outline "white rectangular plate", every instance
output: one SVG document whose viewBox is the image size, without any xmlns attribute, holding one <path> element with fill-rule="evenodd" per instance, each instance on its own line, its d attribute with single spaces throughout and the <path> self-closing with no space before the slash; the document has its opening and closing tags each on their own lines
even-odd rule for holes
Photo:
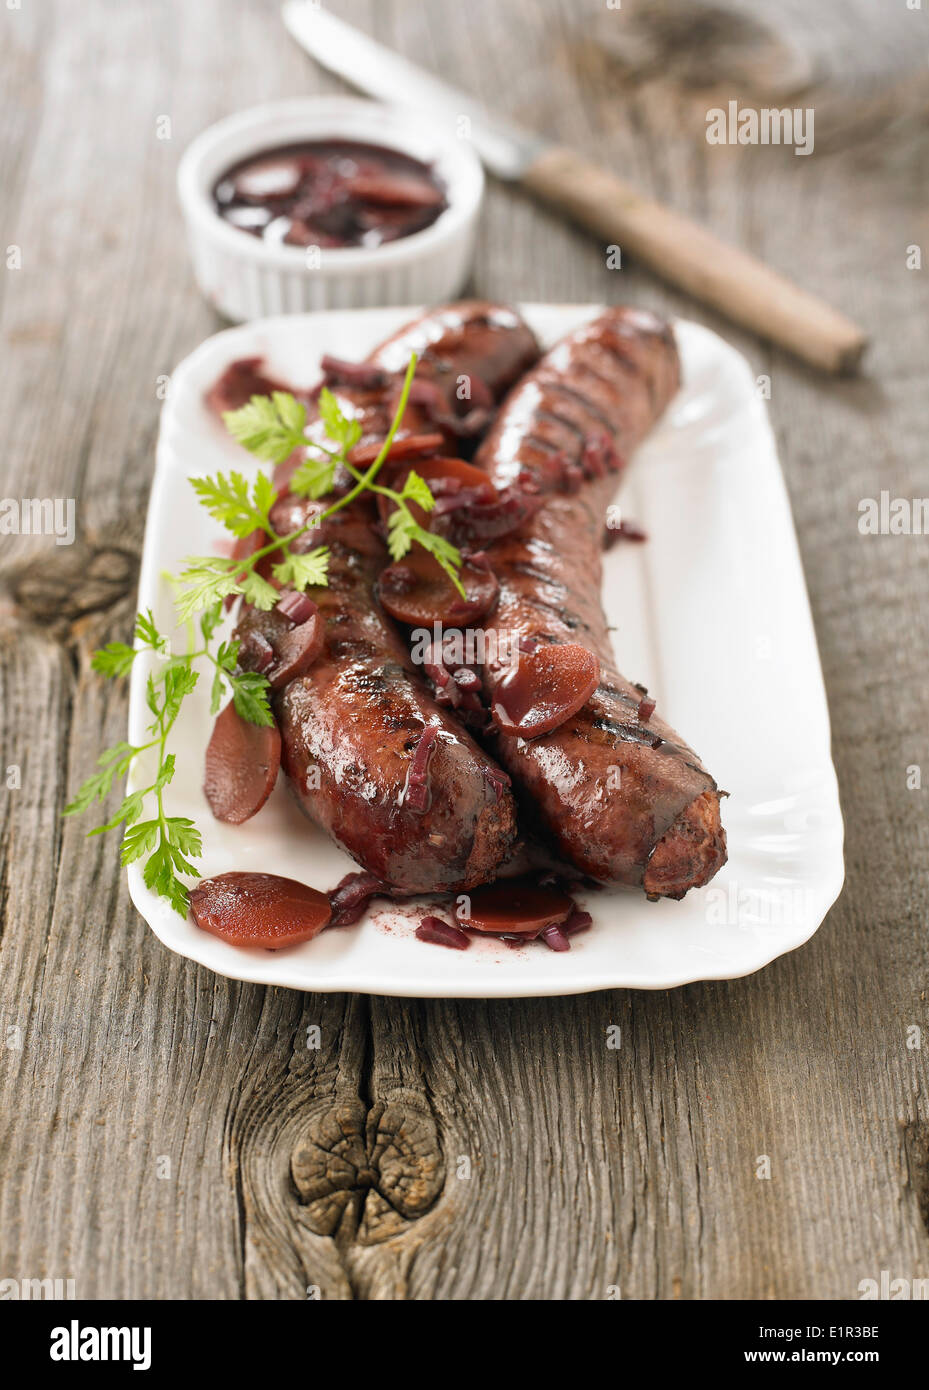
<svg viewBox="0 0 929 1390">
<path fill-rule="evenodd" d="M 730 861 L 710 886 L 681 901 L 650 903 L 636 892 L 590 893 L 585 901 L 595 925 L 561 955 L 536 942 L 514 950 L 489 937 L 460 952 L 419 942 L 413 934 L 422 909 L 377 903 L 363 922 L 279 952 L 236 948 L 200 930 L 145 888 L 138 864 L 128 870 L 132 900 L 160 938 L 172 949 L 230 977 L 305 990 L 445 997 L 554 996 L 613 987 L 667 988 L 694 980 L 742 976 L 809 939 L 844 883 L 843 833 L 821 671 L 789 506 L 767 414 L 745 359 L 715 334 L 693 323 L 675 324 L 683 362 L 684 387 L 628 472 L 621 496 L 623 511 L 648 531 L 647 544 L 617 544 L 605 557 L 605 595 L 621 672 L 648 685 L 666 719 L 695 747 L 730 798 L 722 804 Z M 203 392 L 233 359 L 264 356 L 272 376 L 300 386 L 316 381 L 322 352 L 357 360 L 413 315 L 410 308 L 279 317 L 223 332 L 209 339 L 177 368 L 164 410 L 142 564 L 138 606 L 152 609 L 162 631 L 173 627 L 171 597 L 162 572 L 177 573 L 187 555 L 212 552 L 223 533 L 197 504 L 187 477 L 254 466 L 203 406 Z M 281 874 L 327 890 L 356 865 L 301 816 L 282 778 L 260 815 L 239 828 L 214 822 L 201 789 L 204 752 L 211 728 L 205 678 L 176 725 L 177 774 L 168 792 L 169 814 L 191 816 L 204 831 L 203 874 L 245 869 Z M 527 305 L 524 313 L 545 347 L 599 312 L 597 306 Z M 129 738 L 139 744 L 149 719 L 144 697 L 145 659 L 139 658 L 132 677 Z"/>
</svg>

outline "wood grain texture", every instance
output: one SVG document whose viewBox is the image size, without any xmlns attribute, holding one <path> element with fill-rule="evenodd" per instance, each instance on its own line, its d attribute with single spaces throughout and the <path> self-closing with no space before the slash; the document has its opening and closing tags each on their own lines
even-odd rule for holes
<svg viewBox="0 0 929 1390">
<path fill-rule="evenodd" d="M 853 1298 L 863 1277 L 929 1277 L 928 1045 L 907 1048 L 908 1029 L 929 1030 L 929 661 L 926 538 L 858 535 L 858 500 L 871 495 L 926 496 L 928 268 L 907 270 L 906 247 L 929 249 L 925 12 L 868 0 L 758 5 L 530 0 L 336 2 L 332 8 L 495 105 L 737 242 L 863 323 L 873 342 L 862 380 L 829 382 L 677 296 L 630 262 L 609 272 L 603 246 L 499 185 L 490 186 L 473 285 L 487 296 L 565 301 L 630 300 L 698 318 L 729 337 L 771 381 L 770 407 L 794 507 L 826 679 L 847 829 L 847 891 L 808 946 L 743 981 L 555 1000 L 483 1003 L 307 996 L 226 981 L 167 953 L 131 908 L 113 845 L 58 815 L 102 744 L 124 735 L 126 696 L 89 673 L 90 651 L 128 632 L 157 425 L 159 379 L 218 325 L 193 288 L 172 187 L 179 151 L 207 122 L 264 98 L 338 89 L 287 40 L 271 0 L 225 4 L 108 0 L 77 6 L 49 1 L 0 12 L 2 245 L 21 247 L 22 267 L 0 273 L 0 418 L 6 423 L 0 494 L 75 497 L 79 538 L 71 548 L 40 538 L 0 537 L 0 898 L 0 1278 L 74 1277 L 79 1297 L 354 1299 Z M 815 107 L 817 151 L 706 145 L 705 111 L 727 97 Z M 909 766 L 922 765 L 925 787 L 907 790 Z"/>
</svg>

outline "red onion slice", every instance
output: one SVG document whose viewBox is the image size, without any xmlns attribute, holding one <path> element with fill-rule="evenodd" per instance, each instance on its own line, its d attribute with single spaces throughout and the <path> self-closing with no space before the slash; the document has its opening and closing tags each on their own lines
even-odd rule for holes
<svg viewBox="0 0 929 1390">
<path fill-rule="evenodd" d="M 561 931 L 567 936 L 572 936 L 590 929 L 593 919 L 589 912 L 576 908 L 569 917 L 561 926 Z"/>
<path fill-rule="evenodd" d="M 364 390 L 381 391 L 389 384 L 389 374 L 381 368 L 369 363 L 354 363 L 326 354 L 321 359 L 320 365 L 327 385 L 350 385 Z"/>
<path fill-rule="evenodd" d="M 328 925 L 333 928 L 354 924 L 362 917 L 372 899 L 377 896 L 389 895 L 390 890 L 387 885 L 370 873 L 362 872 L 354 872 L 346 875 L 328 895 L 332 915 Z"/>
<path fill-rule="evenodd" d="M 274 662 L 274 650 L 267 638 L 257 629 L 250 629 L 240 643 L 239 652 L 239 666 L 244 670 L 252 671 L 261 674 L 266 673 Z"/>
<path fill-rule="evenodd" d="M 417 938 L 425 942 L 459 950 L 467 949 L 471 944 L 468 936 L 458 928 L 435 916 L 426 916 L 421 921 L 415 932 Z"/>
<path fill-rule="evenodd" d="M 267 673 L 272 689 L 276 690 L 305 674 L 319 655 L 324 644 L 325 628 L 322 616 L 316 611 L 308 620 L 293 628 L 278 635 L 273 642 L 275 661 Z"/>
<path fill-rule="evenodd" d="M 561 927 L 556 924 L 552 924 L 542 930 L 540 937 L 553 951 L 562 952 L 570 950 L 570 942 Z"/>
<path fill-rule="evenodd" d="M 429 765 L 438 742 L 438 730 L 433 724 L 424 727 L 416 746 L 401 797 L 401 804 L 419 813 L 423 813 L 428 810 L 431 803 L 431 791 L 429 783 Z"/>
<path fill-rule="evenodd" d="M 296 626 L 306 623 L 310 618 L 318 612 L 317 605 L 304 593 L 293 591 L 288 591 L 277 601 L 276 609 L 287 617 Z"/>
</svg>

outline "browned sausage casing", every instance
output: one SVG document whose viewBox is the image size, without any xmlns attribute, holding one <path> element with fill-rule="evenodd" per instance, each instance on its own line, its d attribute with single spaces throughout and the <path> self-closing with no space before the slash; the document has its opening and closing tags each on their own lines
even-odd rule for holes
<svg viewBox="0 0 929 1390">
<path fill-rule="evenodd" d="M 599 881 L 641 886 L 649 894 L 680 898 L 689 888 L 707 883 L 727 859 L 717 786 L 696 755 L 660 717 L 639 718 L 642 692 L 618 674 L 600 599 L 601 555 L 605 513 L 617 486 L 616 470 L 584 481 L 574 493 L 559 492 L 567 469 L 584 467 L 584 449 L 606 437 L 622 462 L 644 437 L 679 388 L 679 361 L 670 327 L 648 314 L 616 307 L 555 347 L 510 395 L 475 458 L 499 488 L 523 479 L 550 496 L 520 533 L 497 542 L 488 550 L 501 587 L 498 607 L 484 629 L 534 640 L 578 643 L 596 652 L 600 662 L 600 687 L 578 713 L 552 732 L 532 740 L 498 736 L 492 747 L 525 803 L 570 862 Z M 491 694 L 506 668 L 500 662 L 486 666 L 485 682 Z"/>
<path fill-rule="evenodd" d="M 367 870 L 401 892 L 464 889 L 491 879 L 512 845 L 516 829 L 513 797 L 494 762 L 446 710 L 437 705 L 410 660 L 409 651 L 376 604 L 374 582 L 389 557 L 370 525 L 374 515 L 366 501 L 345 509 L 306 537 L 307 548 L 323 543 L 330 547 L 329 585 L 310 592 L 325 621 L 325 648 L 307 674 L 289 683 L 273 699 L 282 737 L 282 764 L 303 810 Z M 497 400 L 539 354 L 532 334 L 516 313 L 503 307 L 474 302 L 437 309 L 399 332 L 368 359 L 389 372 L 403 371 L 413 350 L 422 354 L 416 380 L 435 380 L 453 411 L 461 378 L 474 374 Z M 364 439 L 384 437 L 392 411 L 382 392 L 339 387 L 336 393 L 360 412 Z M 428 761 L 429 804 L 422 810 L 409 805 L 406 783 L 426 729 L 434 745 Z M 282 615 L 245 610 L 236 633 L 242 637 L 255 628 L 271 637 Z M 285 496 L 276 507 L 288 509 L 287 530 L 297 524 L 309 503 Z M 404 421 L 404 434 L 427 426 L 413 407 Z"/>
</svg>

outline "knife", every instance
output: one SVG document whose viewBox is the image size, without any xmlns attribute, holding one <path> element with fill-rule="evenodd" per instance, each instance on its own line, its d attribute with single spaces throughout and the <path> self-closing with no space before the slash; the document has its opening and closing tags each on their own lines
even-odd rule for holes
<svg viewBox="0 0 929 1390">
<path fill-rule="evenodd" d="M 326 11 L 314 0 L 285 0 L 283 21 L 295 40 L 323 66 L 352 85 L 381 100 L 421 109 L 459 129 L 462 116 L 469 118 L 471 139 L 485 166 L 500 179 L 517 185 L 653 270 L 661 278 L 748 329 L 826 372 L 854 373 L 868 340 L 858 325 L 744 251 L 721 240 L 708 229 L 639 192 L 617 176 L 570 149 L 550 143 L 488 113 L 480 104 Z"/>
</svg>

